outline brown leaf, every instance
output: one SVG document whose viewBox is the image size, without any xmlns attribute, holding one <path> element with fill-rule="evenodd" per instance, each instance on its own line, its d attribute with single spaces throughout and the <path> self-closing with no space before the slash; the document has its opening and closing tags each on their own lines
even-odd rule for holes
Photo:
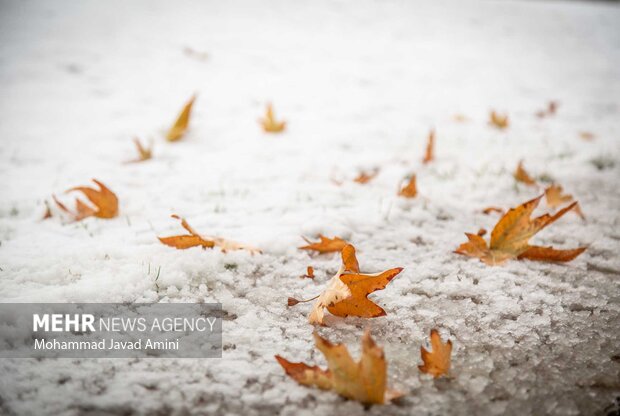
<svg viewBox="0 0 620 416">
<path fill-rule="evenodd" d="M 80 192 L 95 206 L 93 207 L 86 204 L 79 199 L 76 199 L 76 209 L 74 213 L 70 210 L 54 196 L 52 196 L 54 201 L 61 210 L 71 216 L 74 221 L 79 221 L 85 218 L 93 216 L 99 218 L 106 219 L 115 218 L 118 214 L 118 198 L 113 192 L 102 183 L 93 178 L 93 182 L 98 185 L 99 189 L 86 187 L 74 187 L 65 192 L 71 192 L 75 191 Z"/>
<path fill-rule="evenodd" d="M 452 343 L 449 339 L 445 344 L 441 342 L 441 339 L 437 330 L 432 328 L 430 336 L 432 352 L 427 351 L 424 347 L 421 347 L 421 357 L 424 363 L 423 365 L 418 366 L 419 370 L 427 374 L 430 374 L 437 378 L 443 375 L 447 375 L 451 366 L 451 361 Z"/>
<path fill-rule="evenodd" d="M 185 105 L 182 110 L 175 122 L 166 135 L 166 139 L 171 142 L 177 141 L 181 139 L 185 134 L 188 128 L 189 123 L 192 109 L 194 103 L 197 95 L 193 95 Z"/>
<path fill-rule="evenodd" d="M 426 164 L 434 160 L 434 149 L 435 135 L 435 131 L 431 130 L 428 136 L 426 149 L 425 151 L 425 155 L 423 159 L 423 163 Z"/>
<path fill-rule="evenodd" d="M 265 117 L 259 120 L 259 122 L 265 132 L 270 133 L 279 133 L 284 131 L 286 126 L 286 121 L 277 122 L 275 118 L 273 108 L 271 102 L 267 105 Z"/>
<path fill-rule="evenodd" d="M 181 220 L 181 226 L 190 234 L 186 235 L 182 235 L 166 237 L 158 237 L 163 244 L 179 249 L 185 249 L 198 246 L 205 248 L 219 247 L 223 253 L 233 250 L 247 250 L 252 254 L 261 253 L 261 250 L 253 247 L 218 237 L 201 236 L 189 225 L 185 219 L 174 214 L 170 217 Z"/>
<path fill-rule="evenodd" d="M 138 138 L 134 138 L 134 142 L 138 153 L 138 157 L 136 159 L 130 160 L 126 163 L 135 163 L 142 162 L 148 160 L 152 158 L 152 146 L 147 147 L 149 148 L 143 146 Z"/>
<path fill-rule="evenodd" d="M 491 237 L 489 246 L 480 235 L 465 233 L 469 241 L 460 245 L 455 252 L 477 258 L 489 265 L 496 265 L 501 264 L 510 259 L 521 258 L 528 258 L 534 260 L 559 261 L 570 261 L 586 249 L 569 250 L 571 254 L 555 254 L 560 250 L 550 251 L 549 248 L 542 250 L 538 247 L 529 245 L 529 239 L 541 230 L 555 221 L 574 208 L 578 202 L 574 202 L 553 215 L 545 214 L 532 219 L 531 215 L 539 203 L 543 194 L 515 208 L 510 209 L 497 223 L 491 233 Z M 531 249 L 530 253 L 524 254 Z M 546 253 L 550 257 L 545 257 Z"/>
<path fill-rule="evenodd" d="M 314 336 L 316 347 L 323 353 L 328 364 L 328 369 L 324 370 L 316 366 L 309 366 L 303 363 L 292 363 L 278 355 L 274 356 L 283 368 L 287 375 L 303 385 L 317 387 L 324 390 L 331 390 L 344 397 L 368 404 L 383 404 L 403 394 L 387 389 L 387 365 L 383 349 L 376 345 L 367 329 L 362 338 L 362 355 L 359 361 L 354 361 L 346 348 L 343 344 L 333 344 L 319 335 L 315 331 Z"/>
<path fill-rule="evenodd" d="M 482 211 L 485 215 L 489 215 L 490 213 L 495 212 L 502 214 L 504 211 L 505 210 L 499 207 L 491 206 L 482 210 Z"/>
<path fill-rule="evenodd" d="M 566 203 L 573 201 L 573 196 L 569 194 L 563 194 L 563 189 L 561 185 L 553 184 L 545 189 L 545 195 L 547 206 L 553 209 Z M 573 211 L 579 216 L 583 219 L 585 219 L 584 215 L 580 208 L 579 204 L 574 206 Z"/>
<path fill-rule="evenodd" d="M 369 182 L 377 176 L 380 170 L 376 168 L 369 172 L 365 171 L 361 171 L 358 175 L 354 180 L 354 182 L 361 184 L 365 184 Z"/>
<path fill-rule="evenodd" d="M 343 248 L 347 245 L 347 242 L 339 237 L 329 238 L 319 234 L 320 241 L 314 243 L 304 237 L 301 237 L 309 244 L 305 246 L 299 247 L 299 249 L 306 250 L 311 250 L 316 251 L 322 254 L 326 253 L 335 252 L 341 252 Z"/>
<path fill-rule="evenodd" d="M 532 186 L 536 186 L 536 182 L 528 173 L 524 168 L 523 165 L 523 161 L 519 161 L 518 165 L 513 175 L 516 181 L 521 182 L 527 185 Z"/>
<path fill-rule="evenodd" d="M 399 190 L 398 195 L 407 198 L 414 198 L 417 194 L 416 175 L 411 175 L 407 184 Z"/>
<path fill-rule="evenodd" d="M 385 315 L 385 311 L 366 297 L 371 293 L 378 290 L 384 289 L 391 280 L 402 271 L 402 268 L 394 268 L 378 274 L 368 275 L 359 273 L 359 266 L 355 254 L 355 248 L 351 245 L 347 245 L 342 251 L 342 264 L 339 270 L 328 283 L 327 287 L 318 297 L 309 316 L 309 323 L 324 325 L 324 308 L 334 315 L 342 317 L 353 316 L 371 318 Z"/>
<path fill-rule="evenodd" d="M 508 115 L 504 114 L 505 115 L 502 115 L 498 113 L 493 110 L 490 114 L 489 124 L 499 129 L 505 129 L 509 126 L 509 122 Z"/>
<path fill-rule="evenodd" d="M 307 271 L 305 275 L 300 276 L 300 278 L 306 278 L 313 279 L 315 278 L 313 266 L 307 266 Z"/>
</svg>

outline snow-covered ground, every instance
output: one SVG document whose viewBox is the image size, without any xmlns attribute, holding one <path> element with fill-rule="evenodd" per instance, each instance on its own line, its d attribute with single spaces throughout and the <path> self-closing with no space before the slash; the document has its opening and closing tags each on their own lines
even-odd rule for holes
<svg viewBox="0 0 620 416">
<path fill-rule="evenodd" d="M 620 128 L 620 7 L 613 3 L 509 1 L 357 2 L 298 1 L 228 2 L 110 1 L 50 2 L 26 0 L 0 4 L 0 302 L 221 302 L 226 312 L 223 359 L 0 360 L 0 415 L 360 414 L 606 414 L 620 395 Z M 374 297 L 389 315 L 373 320 L 332 318 L 319 332 L 333 341 L 345 341 L 357 353 L 362 330 L 369 325 L 377 342 L 385 347 L 391 385 L 407 394 L 398 404 L 368 408 L 332 393 L 305 388 L 286 377 L 272 355 L 325 364 L 313 345 L 308 304 L 286 308 L 286 297 L 308 298 L 317 294 L 339 265 L 338 255 L 312 256 L 296 248 L 319 233 L 342 236 L 356 245 L 362 270 L 372 272 L 400 266 L 406 270 Z M 579 200 L 588 220 L 569 214 L 534 238 L 536 243 L 566 248 L 589 244 L 587 252 L 563 265 L 516 261 L 494 268 L 452 253 L 467 232 L 493 227 L 499 216 L 479 213 L 488 205 L 511 207 L 535 196 L 541 191 L 515 184 L 511 174 L 520 158 L 533 176 L 556 180 Z M 58 217 L 43 222 L 44 200 L 73 186 L 89 184 L 91 177 L 101 180 L 119 196 L 121 213 L 117 219 L 63 223 Z M 156 237 L 181 232 L 173 212 L 185 217 L 197 230 L 256 245 L 264 250 L 263 255 L 195 249 L 181 251 L 162 245 Z M 436 381 L 418 372 L 419 350 L 433 327 L 454 341 L 453 379 Z M 180 143 L 166 143 L 162 135 L 192 93 L 198 93 L 189 134 Z M 283 135 L 264 135 L 256 123 L 269 100 L 290 126 Z M 122 164 L 135 156 L 131 137 L 154 140 L 154 160 L 139 164 Z M 411 172 L 418 175 L 419 198 L 407 200 L 395 196 L 398 181 Z M 437 161 L 424 167 L 421 161 L 428 129 L 437 128 Z M 510 114 L 511 128 L 501 133 L 486 124 L 491 108 Z M 380 175 L 366 186 L 350 182 L 360 169 L 381 168 Z M 561 103 L 557 116 L 541 120 L 533 114 L 552 99 Z M 314 280 L 297 278 L 312 264 L 318 277 Z M 593 132 L 593 141 L 581 140 L 580 131 Z M 468 122 L 455 122 L 454 114 L 466 115 Z M 331 179 L 346 179 L 339 187 Z"/>
</svg>

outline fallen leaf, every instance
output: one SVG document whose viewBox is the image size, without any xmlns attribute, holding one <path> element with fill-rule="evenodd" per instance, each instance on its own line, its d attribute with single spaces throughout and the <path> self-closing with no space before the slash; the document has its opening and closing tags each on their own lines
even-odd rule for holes
<svg viewBox="0 0 620 416">
<path fill-rule="evenodd" d="M 553 184 L 545 189 L 545 195 L 547 206 L 553 209 L 566 203 L 572 202 L 574 199 L 572 195 L 568 194 L 563 194 L 563 189 L 561 185 Z M 579 216 L 583 219 L 586 219 L 578 203 L 574 207 L 573 211 Z"/>
<path fill-rule="evenodd" d="M 312 242 L 303 236 L 302 238 L 309 244 L 305 246 L 299 247 L 299 249 L 306 250 L 311 250 L 316 251 L 322 254 L 326 253 L 335 252 L 341 252 L 343 248 L 347 245 L 347 242 L 339 237 L 329 238 L 319 234 L 320 242 Z"/>
<path fill-rule="evenodd" d="M 188 128 L 191 112 L 194 103 L 197 95 L 193 95 L 185 105 L 182 110 L 175 122 L 166 135 L 166 139 L 171 142 L 177 141 L 181 139 L 185 134 Z"/>
<path fill-rule="evenodd" d="M 519 161 L 518 165 L 513 175 L 516 181 L 521 182 L 525 184 L 530 186 L 534 186 L 537 184 L 535 180 L 528 173 L 524 168 L 523 165 L 523 161 Z"/>
<path fill-rule="evenodd" d="M 157 237 L 164 244 L 179 249 L 185 249 L 193 247 L 200 246 L 205 249 L 208 248 L 219 247 L 223 253 L 235 250 L 247 250 L 252 254 L 261 253 L 260 249 L 218 237 L 201 236 L 189 225 L 185 219 L 175 214 L 170 216 L 181 221 L 181 226 L 190 234 L 174 236 L 166 237 Z"/>
<path fill-rule="evenodd" d="M 434 149 L 435 135 L 435 131 L 431 130 L 429 133 L 427 141 L 427 147 L 426 145 L 425 155 L 423 159 L 423 163 L 426 164 L 434 160 Z"/>
<path fill-rule="evenodd" d="M 509 126 L 509 122 L 508 115 L 501 115 L 493 110 L 490 114 L 489 124 L 499 129 L 505 129 Z"/>
<path fill-rule="evenodd" d="M 411 175 L 407 184 L 399 190 L 398 195 L 407 198 L 414 198 L 417 194 L 416 176 L 415 175 Z"/>
<path fill-rule="evenodd" d="M 443 375 L 447 375 L 450 369 L 451 363 L 452 342 L 449 339 L 445 344 L 441 342 L 441 339 L 437 330 L 432 328 L 430 335 L 430 340 L 432 349 L 431 353 L 423 347 L 420 348 L 421 352 L 421 357 L 424 363 L 423 365 L 418 366 L 419 370 L 426 374 L 430 374 L 437 378 Z"/>
<path fill-rule="evenodd" d="M 354 180 L 354 182 L 361 184 L 365 184 L 369 182 L 377 176 L 380 170 L 376 168 L 369 172 L 365 171 L 361 171 L 358 175 Z"/>
<path fill-rule="evenodd" d="M 594 140 L 596 136 L 593 133 L 585 131 L 583 131 L 579 133 L 580 138 L 585 141 L 590 141 Z"/>
<path fill-rule="evenodd" d="M 339 317 L 353 316 L 367 318 L 372 318 L 386 315 L 383 309 L 367 298 L 369 294 L 375 291 L 384 289 L 391 280 L 402 271 L 402 268 L 394 268 L 381 273 L 369 275 L 359 273 L 359 267 L 355 253 L 355 248 L 351 245 L 346 245 L 341 252 L 342 263 L 339 269 L 328 283 L 324 291 L 316 297 L 303 301 L 298 301 L 293 298 L 289 298 L 289 306 L 302 302 L 306 302 L 317 299 L 309 316 L 309 323 L 324 325 L 324 309 Z"/>
<path fill-rule="evenodd" d="M 546 109 L 536 112 L 536 116 L 540 118 L 543 118 L 554 115 L 556 112 L 558 107 L 558 103 L 555 101 L 550 101 L 548 104 Z"/>
<path fill-rule="evenodd" d="M 458 114 L 454 114 L 452 118 L 455 122 L 463 123 L 468 121 L 468 119 L 465 115 L 456 113 Z"/>
<path fill-rule="evenodd" d="M 313 267 L 312 266 L 308 266 L 307 269 L 307 271 L 305 275 L 300 276 L 300 278 L 308 278 L 313 279 L 315 278 L 314 271 Z"/>
<path fill-rule="evenodd" d="M 259 123 L 260 123 L 264 131 L 268 133 L 279 133 L 285 130 L 286 125 L 286 121 L 276 122 L 273 109 L 272 104 L 268 103 L 266 110 L 265 118 L 259 119 Z"/>
<path fill-rule="evenodd" d="M 98 189 L 86 187 L 75 187 L 66 191 L 67 193 L 75 191 L 80 192 L 95 206 L 93 207 L 89 206 L 79 199 L 76 199 L 76 209 L 74 213 L 70 210 L 54 196 L 52 197 L 58 207 L 63 211 L 71 216 L 74 221 L 79 221 L 85 218 L 93 216 L 99 218 L 106 219 L 115 218 L 118 214 L 118 198 L 113 192 L 102 183 L 93 178 L 93 182 L 98 185 Z"/>
<path fill-rule="evenodd" d="M 50 207 L 48 201 L 44 201 L 45 207 L 45 208 L 44 214 L 41 219 L 44 220 L 51 218 L 52 216 L 51 208 Z"/>
<path fill-rule="evenodd" d="M 309 366 L 304 363 L 291 363 L 277 354 L 275 358 L 283 368 L 288 376 L 305 386 L 313 386 L 323 390 L 331 390 L 346 398 L 356 400 L 365 404 L 381 404 L 386 403 L 402 395 L 401 393 L 387 388 L 387 365 L 383 349 L 376 345 L 370 334 L 370 330 L 366 330 L 362 338 L 362 354 L 359 361 L 355 362 L 344 344 L 333 344 L 316 333 L 313 334 L 316 346 L 324 355 L 328 365 L 328 369 L 324 370 L 317 366 Z"/>
<path fill-rule="evenodd" d="M 572 260 L 584 251 L 586 247 L 568 250 L 559 250 L 529 245 L 529 239 L 541 230 L 555 221 L 574 208 L 578 202 L 574 202 L 553 215 L 545 214 L 532 219 L 531 215 L 539 203 L 543 195 L 540 196 L 509 210 L 498 222 L 492 231 L 489 246 L 481 236 L 475 234 L 465 233 L 469 241 L 460 245 L 457 249 L 456 253 L 478 258 L 485 263 L 491 265 L 499 265 L 510 259 L 525 259 L 562 262 Z"/>
<path fill-rule="evenodd" d="M 490 213 L 495 212 L 502 214 L 504 211 L 505 210 L 499 207 L 491 206 L 482 210 L 482 211 L 485 215 L 489 215 Z"/>
<path fill-rule="evenodd" d="M 147 148 L 143 146 L 138 138 L 134 138 L 134 142 L 138 153 L 138 157 L 136 159 L 130 160 L 126 163 L 136 163 L 148 160 L 152 158 L 152 146 L 151 146 Z"/>
</svg>

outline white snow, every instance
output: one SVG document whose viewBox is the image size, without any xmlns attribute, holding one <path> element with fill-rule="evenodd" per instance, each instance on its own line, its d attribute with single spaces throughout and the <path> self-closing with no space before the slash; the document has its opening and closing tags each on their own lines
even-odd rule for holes
<svg viewBox="0 0 620 416">
<path fill-rule="evenodd" d="M 0 5 L 0 115 L 0 302 L 222 302 L 227 315 L 224 325 L 224 358 L 205 360 L 0 360 L 0 414 L 98 415 L 103 414 L 286 414 L 593 414 L 607 412 L 620 394 L 620 217 L 619 212 L 620 8 L 614 3 L 547 1 L 330 2 L 326 1 L 201 2 L 121 1 L 48 2 L 28 0 Z M 368 409 L 330 393 L 302 387 L 286 377 L 272 355 L 324 365 L 307 320 L 311 304 L 286 308 L 286 297 L 308 298 L 316 295 L 339 266 L 339 256 L 312 256 L 296 248 L 319 233 L 346 238 L 357 247 L 361 269 L 372 273 L 399 266 L 406 269 L 374 298 L 389 314 L 373 320 L 331 318 L 321 334 L 358 352 L 362 330 L 369 325 L 377 342 L 385 347 L 391 385 L 408 393 L 398 404 Z M 566 248 L 589 244 L 588 250 L 571 263 L 559 265 L 517 260 L 497 268 L 452 253 L 468 232 L 491 228 L 499 217 L 479 213 L 489 205 L 512 207 L 541 192 L 515 183 L 511 173 L 521 158 L 532 175 L 552 177 L 579 200 L 588 221 L 570 213 L 534 238 L 535 243 Z M 121 215 L 115 219 L 64 223 L 58 217 L 41 222 L 45 200 L 75 185 L 88 185 L 91 178 L 98 178 L 119 196 Z M 201 249 L 175 250 L 160 243 L 156 237 L 183 232 L 172 213 L 185 217 L 196 230 L 261 247 L 264 255 Z M 419 352 L 433 326 L 454 342 L 453 379 L 436 381 L 418 372 Z M 166 143 L 162 136 L 191 94 L 198 93 L 189 133 L 180 143 Z M 264 135 L 256 123 L 270 100 L 289 128 L 283 135 Z M 122 164 L 135 156 L 132 137 L 154 140 L 154 160 L 139 164 Z M 397 184 L 409 173 L 417 173 L 420 196 L 412 201 L 396 197 Z M 427 132 L 437 128 L 437 160 L 426 167 L 421 164 Z M 511 128 L 501 133 L 486 124 L 490 108 L 509 113 Z M 363 186 L 351 182 L 359 169 L 381 168 L 378 178 Z M 533 115 L 551 99 L 561 103 L 556 117 L 540 120 Z M 316 269 L 316 280 L 298 279 L 310 264 Z M 591 142 L 578 138 L 581 130 L 596 134 Z M 184 52 L 185 47 L 209 56 L 204 60 Z M 466 124 L 452 120 L 457 112 L 468 117 Z M 348 180 L 340 187 L 331 182 L 334 177 Z"/>
</svg>

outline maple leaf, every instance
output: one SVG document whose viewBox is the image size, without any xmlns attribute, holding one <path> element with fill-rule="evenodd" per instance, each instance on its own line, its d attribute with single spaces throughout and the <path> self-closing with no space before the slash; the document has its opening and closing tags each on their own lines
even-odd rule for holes
<svg viewBox="0 0 620 416">
<path fill-rule="evenodd" d="M 532 178 L 524 168 L 523 165 L 523 161 L 519 161 L 518 165 L 513 175 L 516 181 L 521 182 L 525 184 L 530 186 L 534 186 L 536 185 L 536 181 Z"/>
<path fill-rule="evenodd" d="M 309 366 L 303 362 L 295 363 L 291 362 L 278 355 L 274 356 L 287 375 L 303 385 L 317 387 L 324 390 L 331 390 L 346 398 L 356 400 L 365 404 L 383 404 L 401 396 L 401 393 L 387 388 L 387 365 L 383 349 L 376 344 L 367 329 L 362 337 L 362 353 L 359 361 L 354 361 L 345 345 L 341 344 L 333 344 L 314 332 L 315 345 L 324 355 L 328 365 L 328 369 L 324 370 L 317 366 Z"/>
<path fill-rule="evenodd" d="M 361 184 L 365 184 L 369 182 L 377 176 L 379 172 L 379 168 L 376 168 L 371 171 L 361 171 L 356 178 L 353 179 L 354 182 Z"/>
<path fill-rule="evenodd" d="M 540 118 L 543 118 L 554 115 L 556 112 L 558 107 L 558 103 L 555 101 L 550 101 L 547 106 L 547 108 L 536 112 L 536 116 Z"/>
<path fill-rule="evenodd" d="M 166 135 L 166 139 L 171 142 L 177 141 L 181 139 L 185 134 L 188 128 L 190 118 L 193 105 L 197 95 L 193 95 L 184 106 L 181 112 L 173 125 L 169 130 Z"/>
<path fill-rule="evenodd" d="M 134 138 L 134 143 L 136 147 L 138 153 L 138 157 L 136 159 L 130 160 L 126 163 L 135 163 L 142 162 L 148 160 L 152 158 L 152 146 L 151 146 L 147 148 L 143 146 L 138 138 Z"/>
<path fill-rule="evenodd" d="M 553 184 L 545 189 L 545 195 L 547 206 L 553 209 L 566 203 L 573 201 L 573 196 L 569 194 L 563 194 L 563 189 L 561 185 Z M 580 204 L 576 204 L 573 210 L 580 218 L 585 219 L 585 217 L 579 205 Z"/>
<path fill-rule="evenodd" d="M 430 374 L 437 378 L 443 375 L 447 375 L 451 365 L 452 342 L 449 339 L 445 344 L 441 342 L 441 339 L 437 330 L 432 328 L 430 335 L 430 340 L 432 349 L 431 353 L 423 347 L 420 348 L 421 352 L 421 357 L 424 363 L 424 364 L 418 366 L 419 370 L 426 374 Z"/>
<path fill-rule="evenodd" d="M 426 164 L 434 160 L 434 151 L 435 135 L 435 131 L 431 130 L 429 133 L 427 141 L 427 147 L 426 145 L 425 155 L 423 159 L 423 163 Z"/>
<path fill-rule="evenodd" d="M 267 105 L 265 117 L 259 120 L 259 122 L 265 132 L 270 133 L 279 133 L 284 131 L 286 126 L 286 121 L 277 122 L 275 118 L 273 108 L 271 102 Z"/>
<path fill-rule="evenodd" d="M 369 275 L 361 274 L 355 253 L 355 248 L 349 244 L 341 250 L 342 263 L 335 275 L 331 278 L 326 287 L 318 296 L 302 301 L 292 298 L 288 298 L 288 305 L 292 306 L 298 303 L 316 300 L 308 319 L 310 323 L 324 325 L 324 310 L 326 309 L 334 315 L 341 317 L 353 316 L 367 318 L 372 318 L 387 315 L 383 309 L 366 297 L 375 291 L 384 289 L 391 280 L 402 271 L 402 268 L 394 268 L 381 273 Z"/>
<path fill-rule="evenodd" d="M 505 210 L 499 207 L 491 206 L 482 210 L 482 211 L 485 215 L 489 215 L 490 213 L 495 212 L 502 214 L 504 211 Z"/>
<path fill-rule="evenodd" d="M 80 192 L 95 206 L 93 207 L 89 206 L 79 199 L 76 199 L 76 209 L 74 213 L 62 203 L 53 195 L 52 197 L 58 207 L 63 211 L 73 217 L 74 221 L 79 221 L 85 218 L 93 216 L 99 218 L 106 219 L 115 218 L 118 214 L 118 198 L 113 192 L 102 183 L 96 179 L 92 179 L 94 183 L 98 185 L 98 189 L 86 187 L 74 187 L 66 191 L 67 193 L 75 191 Z"/>
<path fill-rule="evenodd" d="M 499 129 L 505 129 L 509 126 L 509 122 L 508 115 L 501 115 L 493 110 L 493 111 L 490 112 L 489 124 Z"/>
<path fill-rule="evenodd" d="M 416 176 L 414 175 L 410 175 L 408 183 L 399 190 L 398 195 L 407 198 L 414 198 L 417 194 Z"/>
<path fill-rule="evenodd" d="M 187 249 L 193 247 L 201 246 L 205 249 L 208 248 L 219 247 L 223 253 L 234 250 L 247 250 L 252 254 L 261 253 L 261 250 L 253 247 L 218 237 L 201 236 L 191 227 L 185 219 L 175 214 L 170 216 L 181 221 L 181 226 L 190 234 L 165 237 L 157 237 L 164 244 L 179 249 Z"/>
<path fill-rule="evenodd" d="M 312 242 L 303 236 L 302 238 L 309 244 L 305 246 L 299 247 L 299 249 L 306 250 L 311 250 L 316 251 L 322 254 L 326 253 L 335 252 L 340 252 L 347 244 L 347 242 L 339 237 L 329 238 L 319 234 L 320 242 Z"/>
<path fill-rule="evenodd" d="M 555 221 L 574 208 L 578 202 L 574 202 L 553 215 L 545 214 L 532 219 L 531 215 L 539 203 L 543 195 L 540 196 L 509 210 L 498 222 L 492 231 L 489 246 L 481 236 L 475 234 L 465 233 L 469 241 L 460 245 L 455 252 L 461 254 L 477 258 L 489 265 L 499 265 L 510 259 L 529 259 L 533 260 L 563 262 L 572 260 L 584 251 L 586 247 L 567 250 L 557 250 L 550 247 L 529 246 L 529 239 L 541 230 Z"/>
</svg>

